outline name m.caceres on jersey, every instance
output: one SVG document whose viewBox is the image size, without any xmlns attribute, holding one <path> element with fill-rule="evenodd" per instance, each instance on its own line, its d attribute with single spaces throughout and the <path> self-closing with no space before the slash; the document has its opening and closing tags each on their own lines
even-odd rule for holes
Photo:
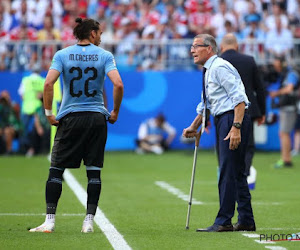
<svg viewBox="0 0 300 250">
<path fill-rule="evenodd" d="M 54 56 L 50 69 L 54 69 L 58 71 L 62 74 L 63 82 L 63 96 L 61 105 L 56 119 L 59 120 L 69 113 L 89 111 L 94 112 L 99 112 L 103 114 L 108 118 L 110 114 L 104 106 L 103 92 L 105 75 L 110 71 L 117 69 L 113 55 L 109 52 L 99 47 L 92 44 L 86 45 L 77 45 L 70 46 L 57 52 Z"/>
</svg>

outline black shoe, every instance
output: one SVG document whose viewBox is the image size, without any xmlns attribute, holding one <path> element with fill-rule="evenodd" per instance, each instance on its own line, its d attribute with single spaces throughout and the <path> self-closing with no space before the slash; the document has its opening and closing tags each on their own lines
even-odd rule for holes
<svg viewBox="0 0 300 250">
<path fill-rule="evenodd" d="M 256 231 L 256 227 L 255 224 L 251 225 L 245 225 L 238 223 L 237 223 L 233 225 L 233 230 L 236 231 Z"/>
<path fill-rule="evenodd" d="M 293 167 L 293 163 L 291 162 L 284 162 L 284 167 L 289 168 Z"/>
<path fill-rule="evenodd" d="M 228 232 L 233 231 L 233 227 L 230 223 L 230 225 L 217 225 L 215 224 L 207 228 L 203 229 L 200 228 L 195 231 L 197 232 Z"/>
</svg>

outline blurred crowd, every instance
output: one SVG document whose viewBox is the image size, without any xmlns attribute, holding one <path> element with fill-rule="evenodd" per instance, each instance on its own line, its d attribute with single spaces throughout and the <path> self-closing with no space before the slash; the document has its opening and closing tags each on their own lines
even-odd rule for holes
<svg viewBox="0 0 300 250">
<path fill-rule="evenodd" d="M 29 69 L 38 62 L 44 70 L 48 69 L 53 55 L 57 50 L 74 42 L 72 31 L 75 24 L 74 19 L 79 16 L 83 18 L 89 17 L 100 21 L 104 32 L 102 38 L 103 44 L 113 44 L 109 49 L 115 54 L 117 63 L 127 67 L 140 70 L 154 69 L 163 70 L 161 61 L 167 58 L 171 65 L 163 65 L 167 67 L 172 66 L 177 69 L 183 65 L 175 66 L 178 59 L 189 59 L 189 45 L 182 43 L 171 44 L 164 49 L 156 44 L 176 39 L 186 39 L 191 38 L 200 33 L 210 33 L 219 40 L 228 32 L 234 33 L 239 39 L 247 42 L 241 49 L 247 54 L 285 55 L 289 57 L 294 45 L 293 38 L 300 38 L 300 0 L 294 0 L 189 0 L 25 0 L 0 0 L 0 70 L 25 70 Z M 139 39 L 155 41 L 155 43 L 147 43 L 137 46 Z M 24 43 L 23 41 L 42 42 L 44 46 L 38 46 L 34 43 Z M 251 41 L 260 42 L 252 45 Z M 13 43 L 20 41 L 23 43 Z"/>
</svg>

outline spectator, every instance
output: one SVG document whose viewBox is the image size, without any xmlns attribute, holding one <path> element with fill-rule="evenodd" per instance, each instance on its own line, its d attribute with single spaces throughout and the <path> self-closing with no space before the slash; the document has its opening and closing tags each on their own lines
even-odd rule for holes
<svg viewBox="0 0 300 250">
<path fill-rule="evenodd" d="M 23 150 L 30 144 L 30 140 L 29 135 L 33 128 L 34 119 L 34 115 L 39 107 L 43 106 L 39 98 L 43 92 L 45 79 L 39 75 L 40 67 L 37 65 L 34 66 L 32 74 L 23 78 L 20 86 L 18 92 L 22 99 L 22 111 L 21 109 L 22 116 L 22 120 L 24 127 L 24 133 L 22 137 L 21 144 Z"/>
<path fill-rule="evenodd" d="M 112 16 L 112 20 L 114 31 L 116 32 L 122 27 L 121 22 L 123 18 L 129 18 L 133 23 L 137 21 L 137 13 L 130 8 L 130 1 L 124 0 L 122 0 L 118 2 L 116 11 L 115 12 Z"/>
<path fill-rule="evenodd" d="M 26 41 L 36 41 L 37 37 L 36 30 L 27 26 L 25 22 L 19 26 L 15 28 L 10 32 L 9 36 L 12 41 L 18 41 L 22 42 L 17 44 L 9 46 L 9 60 L 10 66 L 12 71 L 17 71 L 28 70 L 36 63 L 37 59 L 37 55 L 36 46 L 27 43 Z"/>
<path fill-rule="evenodd" d="M 4 6 L 2 2 L 0 4 L 0 71 L 2 71 L 6 69 L 7 65 L 6 59 L 8 55 L 7 54 L 7 49 L 6 42 L 8 39 L 8 26 L 10 26 L 5 23 L 7 23 L 5 19 L 6 19 L 5 17 L 7 13 L 5 14 L 4 10 Z"/>
<path fill-rule="evenodd" d="M 62 27 L 62 17 L 64 10 L 62 4 L 63 3 L 59 0 L 50 0 L 50 2 L 47 8 L 46 16 L 47 15 L 49 15 L 53 17 L 53 19 L 54 27 L 57 29 L 61 29 Z"/>
<path fill-rule="evenodd" d="M 138 60 L 138 70 L 144 71 L 145 70 L 157 70 L 162 68 L 161 57 L 161 51 L 159 45 L 155 44 L 148 43 L 142 46 L 141 46 L 137 54 L 139 59 Z M 154 25 L 150 25 L 145 28 L 141 37 L 145 40 L 153 40 L 155 36 L 156 29 Z"/>
<path fill-rule="evenodd" d="M 3 138 L 4 140 L 4 145 L 1 146 L 2 143 L 0 142 L 0 153 L 12 154 L 12 145 L 13 139 L 17 137 L 18 136 L 21 129 L 21 125 L 20 121 L 17 116 L 17 111 L 16 113 L 17 106 L 14 106 L 11 101 L 8 91 L 3 90 L 0 94 L 0 140 Z"/>
<path fill-rule="evenodd" d="M 265 27 L 266 31 L 271 31 L 276 29 L 277 27 L 277 23 L 276 19 L 280 19 L 281 23 L 281 27 L 284 29 L 288 28 L 288 17 L 283 12 L 281 8 L 279 3 L 274 3 L 272 6 L 272 14 L 266 17 L 265 20 Z"/>
<path fill-rule="evenodd" d="M 231 33 L 235 35 L 239 41 L 241 38 L 241 36 L 236 30 L 233 26 L 231 22 L 227 20 L 226 20 L 224 25 L 225 27 L 224 33 L 219 33 L 216 38 L 216 40 L 218 43 L 221 42 L 222 38 L 227 34 Z"/>
<path fill-rule="evenodd" d="M 75 25 L 74 24 L 74 19 L 77 17 L 73 16 L 69 18 L 68 19 L 67 23 L 63 23 L 63 25 L 61 33 L 61 39 L 63 42 L 63 47 L 66 47 L 74 43 L 75 39 L 75 38 L 73 34 L 73 29 Z"/>
<path fill-rule="evenodd" d="M 268 31 L 266 37 L 265 46 L 266 52 L 268 52 L 271 57 L 276 56 L 284 56 L 288 58 L 290 57 L 290 54 L 293 47 L 293 39 L 291 31 L 287 29 L 282 27 L 282 23 L 280 18 L 275 18 L 276 29 Z"/>
<path fill-rule="evenodd" d="M 10 28 L 12 19 L 10 15 L 7 10 L 6 10 L 3 2 L 0 2 L 0 32 L 1 30 L 7 32 L 8 32 Z"/>
<path fill-rule="evenodd" d="M 183 37 L 184 37 L 187 35 L 188 31 L 188 23 L 187 16 L 183 13 L 177 10 L 175 4 L 172 2 L 168 2 L 166 6 L 166 13 L 160 18 L 164 18 L 168 20 L 169 24 L 173 25 L 175 30 Z"/>
<path fill-rule="evenodd" d="M 261 17 L 260 19 L 259 15 L 254 14 L 250 14 L 245 17 L 246 25 L 246 26 L 242 31 L 242 38 L 246 38 L 250 36 L 251 32 L 253 34 L 252 36 L 256 39 L 261 42 L 264 41 L 265 37 L 265 34 L 263 30 L 261 29 L 260 28 L 260 23 Z"/>
<path fill-rule="evenodd" d="M 34 2 L 33 13 L 33 17 L 32 24 L 35 29 L 39 30 L 43 28 L 44 20 L 45 17 L 48 9 L 47 9 L 49 5 L 48 2 L 50 1 L 46 0 L 35 0 Z"/>
<path fill-rule="evenodd" d="M 159 114 L 157 117 L 148 119 L 140 125 L 138 132 L 137 148 L 136 151 L 137 153 L 142 154 L 148 152 L 152 152 L 156 154 L 161 154 L 167 149 L 168 149 L 175 138 L 176 134 L 175 128 L 170 125 L 165 119 L 164 114 Z M 167 135 L 167 137 L 164 136 Z"/>
<path fill-rule="evenodd" d="M 144 1 L 143 1 L 140 7 L 141 7 L 140 16 L 138 23 L 138 29 L 140 32 L 148 25 L 157 25 L 159 22 L 161 15 L 160 17 L 160 13 L 155 10 L 154 9 L 151 3 L 152 2 Z"/>
<path fill-rule="evenodd" d="M 204 33 L 211 30 L 211 22 L 212 16 L 210 12 L 206 11 L 205 6 L 199 1 L 197 5 L 197 11 L 193 12 L 188 15 L 188 24 L 190 32 L 191 32 L 195 35 L 197 34 Z"/>
<path fill-rule="evenodd" d="M 270 97 L 273 98 L 278 97 L 279 101 L 277 105 L 279 108 L 279 114 L 280 124 L 279 129 L 281 148 L 281 159 L 275 163 L 274 168 L 289 167 L 293 167 L 291 156 L 291 133 L 294 128 L 296 120 L 296 99 L 293 93 L 296 86 L 299 80 L 299 76 L 292 68 L 285 65 L 285 61 L 283 57 L 274 57 L 273 64 L 274 68 L 278 74 L 278 80 L 281 86 L 279 90 L 269 92 Z"/>
<path fill-rule="evenodd" d="M 230 21 L 232 25 L 236 30 L 237 26 L 237 22 L 236 18 L 232 12 L 227 10 L 227 5 L 225 1 L 223 0 L 221 0 L 219 4 L 219 6 L 220 10 L 212 17 L 211 24 L 214 29 L 214 32 L 215 36 L 219 34 L 224 34 L 225 32 L 225 24 L 226 20 Z"/>
<path fill-rule="evenodd" d="M 243 20 L 240 20 L 244 23 L 243 24 L 241 28 L 244 29 L 245 26 L 250 26 L 248 25 L 252 22 L 257 22 L 259 24 L 261 22 L 262 18 L 261 14 L 258 12 L 257 12 L 255 3 L 253 2 L 249 2 L 248 5 L 248 9 L 247 13 L 243 16 Z"/>
<path fill-rule="evenodd" d="M 116 49 L 116 61 L 118 62 L 120 61 L 122 65 L 128 65 L 123 69 L 129 69 L 133 67 L 136 62 L 134 61 L 134 57 L 136 53 L 135 48 L 135 42 L 137 41 L 138 37 L 138 33 L 134 30 L 132 21 L 128 18 L 127 19 L 126 17 L 122 19 L 121 24 L 121 29 L 120 29 L 116 32 L 115 39 L 119 41 L 121 41 L 120 42 Z"/>
<path fill-rule="evenodd" d="M 253 14 L 246 16 L 246 22 L 247 26 L 242 30 L 241 35 L 244 44 L 241 47 L 241 51 L 246 54 L 253 56 L 256 60 L 259 58 L 263 58 L 264 56 L 264 51 L 265 33 L 259 26 L 259 22 L 260 18 L 257 15 Z"/>
<path fill-rule="evenodd" d="M 19 27 L 23 24 L 26 24 L 27 26 L 31 26 L 33 25 L 34 15 L 33 7 L 34 5 L 34 1 L 32 0 L 27 1 L 23 0 L 17 0 L 12 3 L 12 13 L 13 13 L 12 17 L 12 21 L 10 29 L 11 30 L 14 28 Z"/>
<path fill-rule="evenodd" d="M 34 123 L 33 128 L 29 135 L 30 140 L 29 141 L 29 148 L 26 154 L 27 157 L 31 157 L 34 155 L 38 153 L 42 153 L 43 152 L 48 153 L 50 148 L 50 125 L 45 115 L 44 108 L 43 106 L 40 106 L 36 111 L 34 115 Z M 43 104 L 42 94 L 39 99 L 40 99 Z"/>
<path fill-rule="evenodd" d="M 39 31 L 38 34 L 38 40 L 41 41 L 48 41 L 50 40 L 55 41 L 53 40 L 59 41 L 60 39 L 60 34 L 59 30 L 55 29 L 53 21 L 52 16 L 46 16 L 44 20 L 44 28 Z M 51 64 L 52 59 L 55 53 L 58 49 L 58 47 L 54 45 L 44 45 L 42 48 L 42 67 L 44 70 L 48 70 Z"/>
<path fill-rule="evenodd" d="M 237 19 L 240 26 L 241 27 L 243 27 L 243 19 L 246 14 L 247 14 L 249 6 L 250 3 L 248 1 L 244 0 L 234 0 L 233 7 L 233 12 L 235 15 Z M 253 5 L 255 4 L 253 3 L 252 3 Z"/>
</svg>

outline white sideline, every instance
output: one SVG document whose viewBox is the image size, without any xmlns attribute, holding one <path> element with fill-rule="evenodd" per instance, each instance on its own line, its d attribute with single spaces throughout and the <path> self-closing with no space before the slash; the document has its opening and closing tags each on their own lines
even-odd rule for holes
<svg viewBox="0 0 300 250">
<path fill-rule="evenodd" d="M 166 190 L 172 194 L 173 194 L 184 201 L 188 201 L 189 203 L 189 195 L 185 194 L 180 190 L 174 187 L 166 182 L 162 181 L 156 181 L 155 184 L 160 187 Z M 197 205 L 205 204 L 203 202 L 192 199 L 192 204 Z"/>
<path fill-rule="evenodd" d="M 94 220 L 95 222 L 99 227 L 105 235 L 110 243 L 114 249 L 121 250 L 131 250 L 131 248 L 120 233 L 117 230 L 114 226 L 106 217 L 104 213 L 98 208 L 97 207 L 97 212 L 95 217 Z M 68 185 L 77 197 L 78 199 L 84 207 L 86 207 L 87 195 L 86 191 L 85 191 L 75 178 L 67 168 L 64 172 L 64 179 Z"/>
<path fill-rule="evenodd" d="M 44 216 L 47 214 L 45 213 L 0 213 L 0 216 Z M 56 214 L 56 216 L 85 216 L 85 214 L 81 213 L 77 213 L 79 214 Z"/>
<path fill-rule="evenodd" d="M 156 181 L 155 184 L 165 190 L 181 199 L 181 200 L 190 202 L 189 201 L 189 196 L 188 194 L 184 194 L 181 190 L 175 187 L 164 181 Z M 192 204 L 195 205 L 215 205 L 220 204 L 217 202 L 207 202 L 197 201 L 197 200 L 193 198 L 192 200 Z M 268 202 L 252 201 L 252 205 L 280 205 L 283 203 L 279 202 Z"/>
<path fill-rule="evenodd" d="M 273 250 L 287 250 L 287 248 L 279 246 L 265 246 L 265 248 Z"/>
<path fill-rule="evenodd" d="M 251 233 L 243 233 L 242 235 L 247 237 L 250 238 L 258 238 L 261 236 L 259 234 Z"/>
</svg>

